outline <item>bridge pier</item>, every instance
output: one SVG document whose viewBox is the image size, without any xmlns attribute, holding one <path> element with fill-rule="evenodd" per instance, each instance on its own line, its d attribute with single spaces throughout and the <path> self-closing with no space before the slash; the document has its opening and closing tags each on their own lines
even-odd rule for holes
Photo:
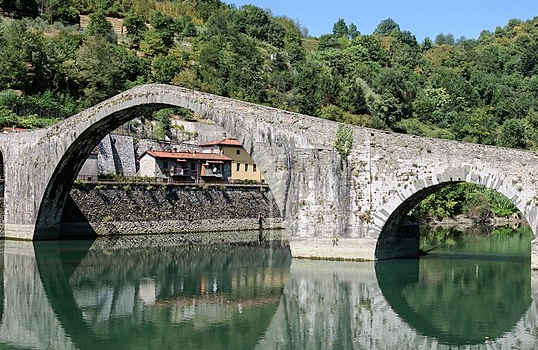
<svg viewBox="0 0 538 350">
<path fill-rule="evenodd" d="M 290 238 L 290 247 L 291 253 L 294 258 L 300 258 L 320 260 L 342 260 L 365 261 L 376 261 L 375 254 L 377 239 L 365 238 L 338 238 L 337 242 L 330 238 Z"/>
<path fill-rule="evenodd" d="M 4 239 L 5 238 L 19 240 L 33 240 L 35 231 L 35 225 L 27 224 L 15 224 L 5 223 Z"/>
</svg>

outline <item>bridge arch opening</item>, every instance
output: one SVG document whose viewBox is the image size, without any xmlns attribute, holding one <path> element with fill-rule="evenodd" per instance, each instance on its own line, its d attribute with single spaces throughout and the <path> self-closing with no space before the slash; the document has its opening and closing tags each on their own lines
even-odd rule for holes
<svg viewBox="0 0 538 350">
<path fill-rule="evenodd" d="M 174 87 L 159 86 L 162 90 L 170 89 L 172 94 L 167 96 L 166 92 L 159 94 L 154 91 L 150 94 L 144 94 L 140 96 L 116 97 L 90 109 L 70 118 L 56 127 L 55 132 L 69 139 L 66 143 L 67 147 L 51 175 L 40 204 L 35 227 L 34 239 L 52 239 L 66 236 L 67 232 L 62 232 L 62 218 L 71 187 L 88 156 L 100 141 L 107 135 L 127 122 L 141 115 L 147 115 L 164 108 L 183 107 L 203 117 L 214 121 L 226 130 L 227 134 L 238 139 L 258 165 L 258 171 L 262 172 L 271 191 L 274 182 L 271 174 L 266 172 L 266 164 L 260 163 L 257 157 L 267 152 L 264 144 L 253 140 L 253 136 L 245 125 L 241 125 L 241 113 L 248 114 L 248 106 L 239 105 L 235 121 L 221 115 L 222 109 L 212 101 L 207 101 L 198 95 L 190 98 L 189 94 L 197 94 L 187 90 Z M 280 215 L 282 212 L 281 201 L 274 199 Z M 240 102 L 229 102 L 233 108 L 235 103 L 241 104 Z M 229 117 L 230 108 L 226 111 Z"/>
<path fill-rule="evenodd" d="M 444 190 L 457 190 L 457 186 L 468 184 L 468 191 L 475 190 L 479 192 L 494 192 L 504 203 L 508 203 L 509 210 L 515 210 L 514 222 L 521 223 L 525 222 L 530 225 L 532 214 L 521 201 L 517 194 L 517 189 L 511 191 L 510 186 L 493 188 L 482 183 L 458 180 L 444 182 L 421 188 L 405 198 L 402 194 L 389 203 L 393 209 L 386 220 L 378 239 L 375 252 L 375 256 L 377 260 L 414 256 L 418 256 L 425 253 L 420 244 L 421 232 L 424 225 L 420 224 L 414 211 L 421 202 L 431 196 L 439 193 Z M 489 206 L 487 194 L 483 193 L 484 202 L 471 203 L 463 216 L 460 207 L 460 218 L 465 216 L 468 224 L 490 224 L 490 219 L 493 213 Z M 456 201 L 448 205 L 462 205 Z M 499 181 L 492 181 L 492 183 L 499 183 Z M 466 178 L 463 176 L 457 179 Z"/>
</svg>

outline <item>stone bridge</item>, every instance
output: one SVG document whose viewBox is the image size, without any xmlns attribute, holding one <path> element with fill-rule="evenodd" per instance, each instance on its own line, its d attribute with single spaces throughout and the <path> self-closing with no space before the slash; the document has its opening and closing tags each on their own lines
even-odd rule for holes
<svg viewBox="0 0 538 350">
<path fill-rule="evenodd" d="M 292 253 L 298 256 L 380 259 L 417 253 L 417 235 L 400 229 L 405 214 L 421 200 L 444 186 L 460 182 L 476 183 L 498 191 L 516 204 L 536 234 L 538 229 L 538 154 L 530 152 L 398 134 L 357 127 L 353 129 L 353 145 L 349 155 L 344 160 L 334 147 L 339 123 L 172 86 L 162 85 L 144 85 L 124 92 L 47 129 L 0 136 L 0 151 L 4 166 L 5 188 L 5 238 L 29 240 L 62 238 L 61 216 L 70 187 L 89 153 L 106 134 L 135 117 L 164 107 L 177 106 L 186 108 L 221 125 L 229 135 L 240 140 L 264 174 L 290 233 Z M 533 241 L 533 265 L 538 266 L 538 239 Z M 339 247 L 332 247 L 331 238 L 339 236 Z"/>
</svg>

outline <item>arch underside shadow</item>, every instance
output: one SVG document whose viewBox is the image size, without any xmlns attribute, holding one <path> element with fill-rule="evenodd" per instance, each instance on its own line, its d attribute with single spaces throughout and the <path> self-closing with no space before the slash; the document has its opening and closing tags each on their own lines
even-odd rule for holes
<svg viewBox="0 0 538 350">
<path fill-rule="evenodd" d="M 40 239 L 57 238 L 67 233 L 62 229 L 61 222 L 62 216 L 64 209 L 71 187 L 88 156 L 95 147 L 106 135 L 127 122 L 139 116 L 170 106 L 157 104 L 148 104 L 141 106 L 137 106 L 125 109 L 109 115 L 92 125 L 80 134 L 77 138 L 68 148 L 59 162 L 48 184 L 39 208 L 36 224 L 34 239 Z M 88 225 L 87 230 L 81 230 L 80 235 L 88 236 L 93 235 Z"/>
<path fill-rule="evenodd" d="M 376 259 L 386 259 L 413 256 L 419 255 L 419 231 L 416 224 L 406 222 L 406 217 L 410 210 L 417 206 L 423 199 L 445 187 L 463 182 L 461 181 L 453 181 L 434 185 L 423 189 L 413 194 L 399 205 L 391 214 L 384 225 L 377 242 L 375 254 Z"/>
</svg>

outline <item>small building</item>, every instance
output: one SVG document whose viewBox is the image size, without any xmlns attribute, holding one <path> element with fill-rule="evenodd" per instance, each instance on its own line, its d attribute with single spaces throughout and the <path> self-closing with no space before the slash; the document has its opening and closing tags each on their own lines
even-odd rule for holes
<svg viewBox="0 0 538 350">
<path fill-rule="evenodd" d="M 227 138 L 222 140 L 207 143 L 200 145 L 203 154 L 221 154 L 232 159 L 231 170 L 231 180 L 236 182 L 245 181 L 266 182 L 261 172 L 249 154 L 239 141 L 233 138 Z"/>
<path fill-rule="evenodd" d="M 189 152 L 146 151 L 140 159 L 140 176 L 159 178 L 175 182 L 229 182 L 231 177 L 231 167 L 232 159 L 221 154 Z"/>
<path fill-rule="evenodd" d="M 78 179 L 89 181 L 97 180 L 98 176 L 98 153 L 96 148 L 90 154 L 84 163 L 78 174 Z"/>
</svg>

